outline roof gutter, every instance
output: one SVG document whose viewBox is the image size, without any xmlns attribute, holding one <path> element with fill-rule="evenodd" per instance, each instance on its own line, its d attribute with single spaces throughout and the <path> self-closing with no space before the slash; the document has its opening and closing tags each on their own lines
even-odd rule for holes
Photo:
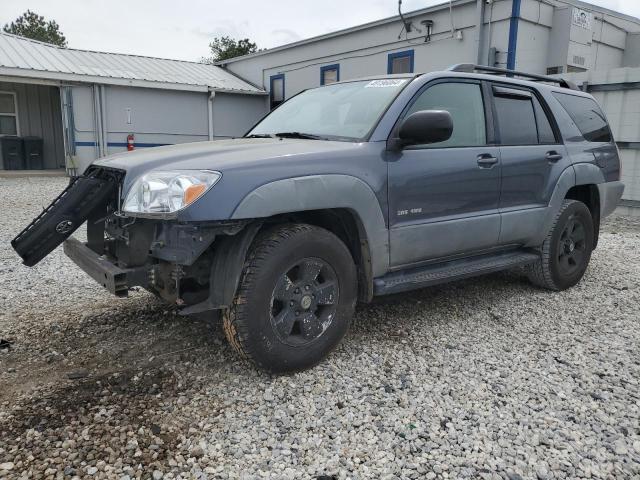
<svg viewBox="0 0 640 480">
<path fill-rule="evenodd" d="M 260 90 L 256 91 L 250 90 L 240 90 L 220 88 L 211 88 L 206 85 L 150 81 L 150 80 L 107 77 L 72 73 L 56 72 L 37 70 L 27 70 L 19 68 L 0 66 L 0 77 L 11 77 L 11 81 L 20 82 L 24 80 L 25 83 L 35 83 L 56 84 L 53 82 L 69 82 L 95 84 L 150 88 L 181 91 L 204 92 L 214 91 L 227 93 L 257 95 L 266 95 L 267 92 Z"/>
</svg>

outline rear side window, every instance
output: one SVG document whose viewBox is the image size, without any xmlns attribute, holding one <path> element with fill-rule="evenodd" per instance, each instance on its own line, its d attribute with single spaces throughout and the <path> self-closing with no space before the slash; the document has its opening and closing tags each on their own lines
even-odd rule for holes
<svg viewBox="0 0 640 480">
<path fill-rule="evenodd" d="M 585 139 L 590 142 L 612 142 L 610 130 L 603 113 L 598 105 L 594 100 L 590 98 L 556 92 L 553 94 L 570 116 Z"/>
<path fill-rule="evenodd" d="M 542 144 L 550 144 L 557 143 L 554 132 L 548 117 L 542 106 L 536 97 L 533 98 L 534 107 L 538 132 L 538 141 Z"/>
<path fill-rule="evenodd" d="M 532 97 L 499 95 L 495 95 L 495 104 L 498 120 L 500 139 L 502 145 L 529 145 L 538 143 L 538 138 L 535 113 L 532 101 Z"/>
<path fill-rule="evenodd" d="M 501 145 L 528 145 L 557 143 L 553 128 L 545 111 L 537 97 L 529 90 L 516 89 L 494 86 L 494 100 L 496 109 Z"/>
</svg>

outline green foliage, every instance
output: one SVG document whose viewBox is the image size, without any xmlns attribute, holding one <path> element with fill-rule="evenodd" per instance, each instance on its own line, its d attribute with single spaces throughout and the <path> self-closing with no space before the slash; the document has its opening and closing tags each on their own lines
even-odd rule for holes
<svg viewBox="0 0 640 480">
<path fill-rule="evenodd" d="M 30 10 L 27 11 L 10 24 L 5 24 L 3 28 L 5 32 L 40 41 L 56 45 L 63 47 L 67 46 L 66 38 L 59 29 L 59 25 L 54 20 L 46 21 L 44 17 L 37 14 Z"/>
<path fill-rule="evenodd" d="M 202 57 L 201 62 L 209 64 L 244 55 L 258 51 L 257 44 L 251 41 L 247 38 L 239 40 L 233 39 L 227 36 L 215 37 L 209 45 L 212 55 L 211 57 Z"/>
</svg>

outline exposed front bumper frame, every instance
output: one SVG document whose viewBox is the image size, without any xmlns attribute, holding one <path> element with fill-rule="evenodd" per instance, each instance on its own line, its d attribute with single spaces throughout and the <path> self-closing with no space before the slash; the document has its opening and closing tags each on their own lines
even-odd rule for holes
<svg viewBox="0 0 640 480">
<path fill-rule="evenodd" d="M 85 272 L 109 291 L 117 296 L 123 297 L 127 296 L 129 288 L 135 286 L 148 287 L 152 270 L 149 266 L 130 268 L 121 268 L 114 264 L 104 256 L 98 254 L 92 250 L 85 244 L 70 236 L 63 244 L 64 253 Z"/>
</svg>

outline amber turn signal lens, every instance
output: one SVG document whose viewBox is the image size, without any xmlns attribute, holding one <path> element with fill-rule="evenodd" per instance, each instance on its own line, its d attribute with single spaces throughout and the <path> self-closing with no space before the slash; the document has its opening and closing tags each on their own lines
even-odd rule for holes
<svg viewBox="0 0 640 480">
<path fill-rule="evenodd" d="M 190 186 L 185 190 L 184 195 L 184 204 L 185 206 L 190 204 L 203 194 L 206 189 L 206 184 L 195 184 Z"/>
</svg>

